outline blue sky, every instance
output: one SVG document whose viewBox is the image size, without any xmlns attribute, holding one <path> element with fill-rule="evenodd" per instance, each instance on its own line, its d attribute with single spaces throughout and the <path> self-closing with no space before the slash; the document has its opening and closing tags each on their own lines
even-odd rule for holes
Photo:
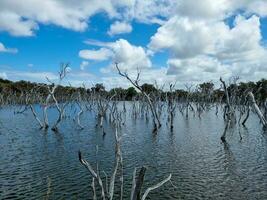
<svg viewBox="0 0 267 200">
<path fill-rule="evenodd" d="M 57 80 L 57 73 L 60 62 L 69 62 L 71 67 L 64 84 L 71 84 L 78 86 L 84 83 L 89 86 L 98 82 L 104 83 L 107 88 L 122 86 L 127 88 L 130 84 L 119 76 L 114 68 L 114 62 L 118 62 L 121 69 L 128 72 L 131 77 L 135 77 L 137 68 L 141 70 L 141 82 L 152 82 L 156 81 L 161 85 L 176 82 L 181 86 L 187 83 L 197 84 L 204 81 L 211 81 L 218 82 L 220 75 L 229 81 L 232 76 L 239 76 L 241 80 L 256 80 L 267 77 L 267 52 L 266 48 L 267 34 L 267 2 L 263 0 L 249 1 L 231 0 L 203 0 L 197 4 L 192 0 L 184 1 L 158 0 L 152 1 L 130 0 L 106 1 L 86 0 L 76 1 L 48 0 L 44 2 L 40 0 L 27 0 L 23 1 L 15 0 L 1 0 L 0 5 L 0 77 L 12 80 L 25 80 L 41 82 L 46 82 L 46 76 L 53 80 Z"/>
</svg>

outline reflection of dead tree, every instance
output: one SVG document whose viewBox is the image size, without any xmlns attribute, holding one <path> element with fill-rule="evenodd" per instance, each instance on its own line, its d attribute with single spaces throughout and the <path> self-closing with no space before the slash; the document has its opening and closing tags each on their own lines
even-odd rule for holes
<svg viewBox="0 0 267 200">
<path fill-rule="evenodd" d="M 80 111 L 78 112 L 77 117 L 77 123 L 80 128 L 80 129 L 84 129 L 85 128 L 81 125 L 80 120 L 80 118 L 84 111 L 83 112 L 82 103 L 80 92 L 78 95 L 78 99 L 77 99 L 76 103 L 78 106 Z"/>
<path fill-rule="evenodd" d="M 188 114 L 189 108 L 194 112 L 194 109 L 190 102 L 190 98 L 189 100 L 190 96 L 191 92 L 192 94 L 191 88 L 194 86 L 192 85 L 185 84 L 185 87 L 187 91 L 186 99 L 186 103 L 185 107 L 186 111 L 186 118 L 188 118 Z"/>
<path fill-rule="evenodd" d="M 118 71 L 119 75 L 122 75 L 120 76 L 124 77 L 135 87 L 144 95 L 149 105 L 153 118 L 154 127 L 154 131 L 157 131 L 161 126 L 161 124 L 159 116 L 157 112 L 157 110 L 155 104 L 153 104 L 150 97 L 144 90 L 140 85 L 139 83 L 140 79 L 140 70 L 137 74 L 137 76 L 135 80 L 131 79 L 127 73 L 125 72 L 121 72 L 118 66 L 118 63 L 115 63 L 115 65 Z"/>
<path fill-rule="evenodd" d="M 101 190 L 101 196 L 102 200 L 109 199 L 107 200 L 112 200 L 114 195 L 115 182 L 117 173 L 120 168 L 121 172 L 121 175 L 120 180 L 121 186 L 120 199 L 122 200 L 123 198 L 123 172 L 121 146 L 120 147 L 121 136 L 119 137 L 117 132 L 117 128 L 116 127 L 115 134 L 115 164 L 110 180 L 109 185 L 108 183 L 108 179 L 106 174 L 105 173 L 106 179 L 106 187 L 104 187 L 102 179 L 101 179 L 98 167 L 98 162 L 97 164 L 97 168 L 95 171 L 93 168 L 82 156 L 81 152 L 79 150 L 78 156 L 79 154 L 79 160 L 84 167 L 89 171 L 92 176 L 93 177 L 91 187 L 92 185 L 93 191 L 93 199 L 97 198 L 96 194 L 96 190 L 94 182 L 94 180 L 96 180 Z M 141 199 L 141 191 L 144 179 L 146 168 L 142 167 L 139 174 L 137 178 L 136 177 L 136 169 L 134 169 L 131 194 L 130 200 L 145 200 L 148 195 L 150 191 L 154 190 L 160 187 L 171 179 L 171 174 L 165 179 L 157 184 L 148 188 L 145 192 Z"/>
<path fill-rule="evenodd" d="M 250 107 L 248 104 L 247 108 L 247 112 L 245 117 L 243 121 L 242 120 L 242 125 L 245 126 L 245 124 L 248 118 L 249 118 L 250 111 Z"/>
<path fill-rule="evenodd" d="M 229 119 L 228 118 L 225 126 L 224 131 L 221 137 L 222 142 L 224 142 L 225 144 L 226 140 L 226 134 L 228 129 L 230 125 L 231 120 Z"/>
</svg>

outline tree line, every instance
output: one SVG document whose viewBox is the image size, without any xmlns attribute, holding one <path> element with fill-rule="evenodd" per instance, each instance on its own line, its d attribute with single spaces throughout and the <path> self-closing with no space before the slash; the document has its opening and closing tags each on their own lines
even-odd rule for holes
<svg viewBox="0 0 267 200">
<path fill-rule="evenodd" d="M 210 101 L 214 102 L 220 100 L 225 101 L 225 94 L 223 88 L 215 88 L 214 83 L 210 82 L 205 82 L 196 86 L 190 85 L 185 85 L 185 89 L 174 89 L 166 91 L 152 84 L 145 83 L 140 86 L 142 90 L 147 94 L 151 95 L 155 94 L 159 95 L 163 101 L 165 98 L 173 95 L 177 98 L 182 101 L 188 98 L 192 101 Z M 59 85 L 55 92 L 55 96 L 62 100 L 70 100 L 71 96 L 78 92 L 82 94 L 86 94 L 97 93 L 108 97 L 116 94 L 117 100 L 125 100 L 129 101 L 134 100 L 138 100 L 140 97 L 140 95 L 133 86 L 125 89 L 120 87 L 116 88 L 112 88 L 108 92 L 102 83 L 96 83 L 93 87 L 89 88 L 81 87 L 65 86 Z M 27 81 L 22 80 L 14 82 L 0 78 L 0 100 L 1 104 L 5 104 L 11 96 L 14 103 L 25 103 L 19 101 L 20 97 L 25 95 L 31 92 L 38 92 L 39 95 L 44 98 L 49 94 L 47 87 L 52 86 L 54 83 L 49 84 L 43 83 L 38 83 Z M 262 79 L 253 83 L 252 81 L 246 82 L 241 82 L 237 83 L 235 82 L 228 84 L 227 89 L 229 92 L 229 96 L 233 95 L 242 96 L 245 92 L 250 91 L 253 93 L 257 102 L 262 103 L 266 100 L 267 96 L 267 79 Z"/>
</svg>

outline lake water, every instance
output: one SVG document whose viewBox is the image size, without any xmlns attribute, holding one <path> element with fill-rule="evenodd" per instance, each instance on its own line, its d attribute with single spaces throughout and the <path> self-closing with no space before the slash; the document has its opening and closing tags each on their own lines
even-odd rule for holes
<svg viewBox="0 0 267 200">
<path fill-rule="evenodd" d="M 172 172 L 172 180 L 160 188 L 150 193 L 148 199 L 162 200 L 171 199 L 267 199 L 267 133 L 264 133 L 257 117 L 251 114 L 246 127 L 236 125 L 227 132 L 227 144 L 221 143 L 220 138 L 225 125 L 221 114 L 215 115 L 215 109 L 203 113 L 201 118 L 190 113 L 188 119 L 177 111 L 174 123 L 174 129 L 172 133 L 166 123 L 166 118 L 157 135 L 152 133 L 153 126 L 143 118 L 133 119 L 129 108 L 125 125 L 118 130 L 119 134 L 123 134 L 122 143 L 124 174 L 125 199 L 129 199 L 129 195 L 131 188 L 132 174 L 135 167 L 139 168 L 145 164 L 147 168 L 143 190 L 165 178 Z M 47 193 L 49 179 L 51 183 L 51 189 L 50 199 L 92 199 L 91 176 L 79 162 L 77 153 L 80 149 L 85 157 L 95 168 L 97 159 L 99 163 L 100 170 L 106 172 L 110 177 L 114 162 L 114 128 L 108 121 L 104 121 L 104 129 L 107 134 L 103 140 L 101 129 L 95 126 L 96 122 L 95 113 L 87 111 L 81 118 L 81 123 L 86 128 L 79 130 L 77 124 L 70 118 L 66 119 L 61 123 L 58 133 L 40 130 L 31 112 L 27 110 L 26 114 L 14 114 L 15 107 L 5 107 L 0 110 L 0 199 L 44 199 Z M 49 109 L 49 116 L 51 122 L 56 118 L 56 109 Z M 96 158 L 96 145 L 98 145 L 98 153 Z M 116 193 L 120 190 L 117 186 Z M 163 119 L 167 116 L 163 114 Z"/>
</svg>

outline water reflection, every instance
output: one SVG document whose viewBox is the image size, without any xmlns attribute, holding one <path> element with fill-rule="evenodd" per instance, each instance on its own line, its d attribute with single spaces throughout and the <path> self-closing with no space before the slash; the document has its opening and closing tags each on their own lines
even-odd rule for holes
<svg viewBox="0 0 267 200">
<path fill-rule="evenodd" d="M 190 111 L 188 117 L 183 116 L 178 110 L 175 116 L 173 132 L 170 128 L 169 123 L 164 123 L 156 135 L 152 133 L 153 125 L 151 120 L 146 120 L 145 116 L 134 120 L 131 113 L 127 113 L 125 123 L 119 131 L 122 136 L 122 149 L 124 166 L 125 198 L 130 195 L 132 174 L 134 167 L 148 166 L 144 188 L 150 186 L 172 173 L 172 182 L 153 192 L 149 195 L 150 199 L 261 199 L 267 199 L 267 138 L 256 118 L 252 113 L 246 124 L 246 127 L 235 125 L 227 130 L 226 143 L 222 143 L 220 138 L 225 128 L 225 122 L 219 112 L 217 117 L 215 108 L 201 114 L 201 121 L 196 113 L 195 118 Z M 96 119 L 94 114 L 89 112 L 83 114 L 81 120 L 84 130 L 78 129 L 72 118 L 67 119 L 61 124 L 57 133 L 39 130 L 31 114 L 26 112 L 25 115 L 14 115 L 13 107 L 0 109 L 0 147 L 2 151 L 0 159 L 0 193 L 1 199 L 42 199 L 46 197 L 50 181 L 50 199 L 87 199 L 92 196 L 90 185 L 91 177 L 78 161 L 77 154 L 78 150 L 82 151 L 86 159 L 90 161 L 95 168 L 95 160 L 98 159 L 100 170 L 110 174 L 113 168 L 114 158 L 114 127 L 110 126 L 109 121 L 104 121 L 104 130 L 106 134 L 103 139 L 103 130 L 99 127 L 95 127 Z M 55 110 L 49 110 L 52 122 L 57 115 Z M 96 158 L 95 150 L 98 144 L 98 153 Z M 168 118 L 163 112 L 162 117 Z"/>
</svg>

